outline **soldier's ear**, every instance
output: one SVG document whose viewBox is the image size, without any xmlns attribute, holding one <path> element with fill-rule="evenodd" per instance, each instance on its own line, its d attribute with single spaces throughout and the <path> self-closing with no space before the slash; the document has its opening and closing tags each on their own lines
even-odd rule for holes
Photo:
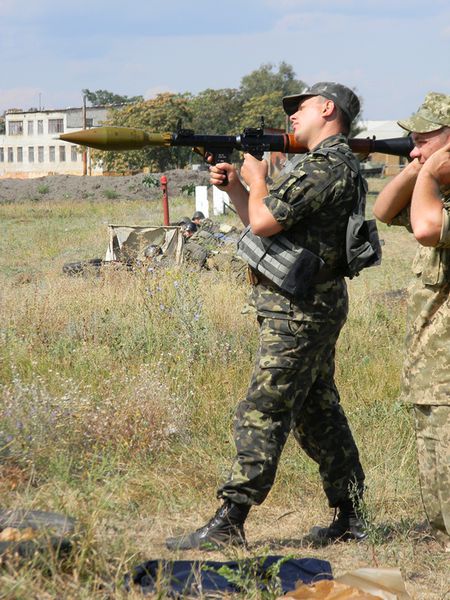
<svg viewBox="0 0 450 600">
<path fill-rule="evenodd" d="M 335 103 L 331 100 L 330 99 L 326 99 L 323 103 L 321 107 L 322 111 L 322 115 L 325 117 L 330 116 L 332 115 L 334 110 L 335 110 Z"/>
</svg>

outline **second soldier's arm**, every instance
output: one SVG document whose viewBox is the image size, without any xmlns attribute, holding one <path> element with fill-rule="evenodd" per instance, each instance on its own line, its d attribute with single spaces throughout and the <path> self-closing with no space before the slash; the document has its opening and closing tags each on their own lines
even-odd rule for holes
<svg viewBox="0 0 450 600">
<path fill-rule="evenodd" d="M 416 158 L 410 163 L 396 176 L 385 186 L 378 196 L 373 207 L 373 214 L 379 220 L 386 223 L 390 223 L 404 208 L 410 204 L 413 192 L 421 166 Z"/>
<path fill-rule="evenodd" d="M 417 179 L 412 197 L 411 208 L 411 225 L 416 238 L 423 246 L 435 246 L 440 242 L 443 220 L 443 207 L 441 187 L 450 185 L 450 143 L 436 152 L 425 162 Z"/>
</svg>

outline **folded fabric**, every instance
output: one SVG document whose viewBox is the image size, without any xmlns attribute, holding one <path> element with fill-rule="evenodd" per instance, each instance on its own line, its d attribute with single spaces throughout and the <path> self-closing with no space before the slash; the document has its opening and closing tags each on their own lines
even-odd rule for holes
<svg viewBox="0 0 450 600">
<path fill-rule="evenodd" d="M 331 564 L 327 561 L 313 558 L 295 559 L 278 556 L 268 556 L 264 558 L 244 559 L 240 561 L 219 562 L 221 561 L 179 560 L 172 561 L 160 559 L 147 561 L 136 567 L 125 576 L 125 590 L 130 591 L 132 587 L 137 586 L 143 594 L 153 593 L 157 590 L 164 590 L 168 598 L 180 598 L 186 595 L 194 596 L 209 592 L 238 592 L 243 590 L 244 582 L 250 579 L 257 580 L 258 587 L 262 590 L 275 583 L 275 577 L 279 580 L 280 592 L 285 593 L 294 590 L 298 582 L 310 583 L 324 579 L 332 579 Z"/>
</svg>

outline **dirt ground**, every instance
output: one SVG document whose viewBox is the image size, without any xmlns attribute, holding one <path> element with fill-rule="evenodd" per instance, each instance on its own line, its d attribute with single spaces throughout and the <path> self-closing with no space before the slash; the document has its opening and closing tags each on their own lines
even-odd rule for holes
<svg viewBox="0 0 450 600">
<path fill-rule="evenodd" d="M 55 175 L 30 179 L 0 179 L 0 203 L 20 202 L 34 200 L 58 201 L 65 200 L 75 201 L 88 200 L 94 201 L 115 200 L 136 200 L 142 198 L 159 198 L 162 190 L 156 185 L 152 185 L 153 181 L 159 184 L 162 173 L 141 174 L 136 175 L 126 176 L 95 176 Z M 209 171 L 195 171 L 178 169 L 165 172 L 168 182 L 168 190 L 169 196 L 176 197 L 182 195 L 182 186 L 199 185 L 207 185 L 209 178 Z M 150 181 L 150 185 L 145 185 L 145 181 Z"/>
</svg>

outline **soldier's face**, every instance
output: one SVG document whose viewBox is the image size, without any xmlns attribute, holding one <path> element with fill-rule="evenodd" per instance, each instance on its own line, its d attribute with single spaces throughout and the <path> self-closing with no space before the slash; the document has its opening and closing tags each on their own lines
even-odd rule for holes
<svg viewBox="0 0 450 600">
<path fill-rule="evenodd" d="M 446 144 L 450 139 L 450 128 L 444 126 L 444 128 L 428 133 L 413 133 L 412 137 L 415 145 L 410 154 L 411 159 L 417 158 L 420 164 L 422 164 L 435 152 Z"/>
<path fill-rule="evenodd" d="M 298 109 L 295 113 L 290 116 L 290 120 L 292 124 L 296 141 L 307 143 L 313 133 L 315 135 L 317 126 L 321 123 L 321 107 L 324 100 L 317 96 L 312 96 L 300 101 Z"/>
</svg>

